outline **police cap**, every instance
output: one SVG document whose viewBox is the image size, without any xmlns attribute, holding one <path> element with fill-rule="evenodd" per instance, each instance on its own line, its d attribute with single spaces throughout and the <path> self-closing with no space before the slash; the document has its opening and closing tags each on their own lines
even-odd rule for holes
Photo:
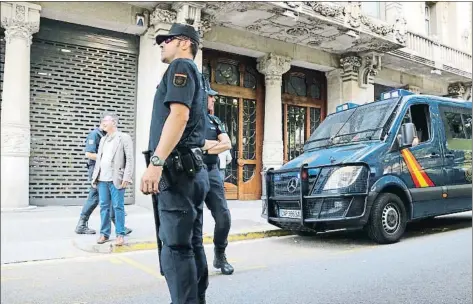
<svg viewBox="0 0 473 304">
<path fill-rule="evenodd" d="M 174 23 L 171 27 L 168 34 L 164 35 L 157 35 L 156 37 L 156 41 L 158 45 L 159 45 L 168 38 L 178 36 L 184 36 L 190 38 L 194 43 L 199 44 L 200 40 L 199 35 L 195 29 L 191 26 L 182 24 Z"/>
<path fill-rule="evenodd" d="M 218 95 L 218 92 L 209 87 L 208 91 L 207 92 L 208 95 L 210 96 L 214 96 Z"/>
</svg>

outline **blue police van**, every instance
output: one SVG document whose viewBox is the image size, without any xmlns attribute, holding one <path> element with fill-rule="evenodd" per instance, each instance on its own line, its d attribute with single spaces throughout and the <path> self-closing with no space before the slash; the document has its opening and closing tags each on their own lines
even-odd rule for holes
<svg viewBox="0 0 473 304">
<path fill-rule="evenodd" d="M 397 242 L 403 235 L 407 223 L 414 220 L 472 210 L 472 102 L 436 96 L 416 95 L 404 89 L 383 93 L 380 100 L 359 106 L 351 103 L 339 106 L 336 112 L 328 116 L 305 143 L 303 154 L 287 163 L 277 170 L 269 169 L 264 175 L 264 194 L 262 215 L 270 224 L 305 235 L 316 232 L 338 229 L 363 228 L 374 241 L 381 244 Z"/>
</svg>

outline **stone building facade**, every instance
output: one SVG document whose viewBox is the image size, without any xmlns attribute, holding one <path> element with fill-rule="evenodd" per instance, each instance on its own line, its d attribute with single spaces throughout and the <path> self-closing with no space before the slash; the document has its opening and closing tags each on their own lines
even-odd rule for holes
<svg viewBox="0 0 473 304">
<path fill-rule="evenodd" d="M 228 199 L 253 200 L 261 197 L 261 171 L 269 167 L 277 167 L 301 153 L 303 144 L 326 116 L 335 111 L 336 106 L 349 101 L 361 104 L 375 101 L 383 91 L 399 88 L 406 88 L 420 93 L 471 99 L 472 48 L 471 29 L 471 3 L 461 2 L 152 2 L 1 2 L 0 54 L 1 100 L 1 209 L 22 208 L 37 205 L 81 205 L 86 198 L 88 186 L 84 154 L 84 140 L 88 131 L 98 124 L 100 113 L 106 110 L 116 110 L 122 121 L 121 128 L 132 135 L 135 143 L 136 164 L 135 183 L 127 194 L 126 203 L 147 204 L 149 199 L 141 194 L 137 185 L 145 167 L 141 153 L 147 146 L 152 101 L 156 86 L 167 67 L 160 60 L 160 52 L 154 41 L 155 34 L 168 31 L 172 22 L 189 23 L 201 31 L 202 41 L 196 62 L 220 95 L 216 104 L 216 114 L 226 123 L 233 146 L 233 161 L 227 169 L 226 188 Z"/>
</svg>

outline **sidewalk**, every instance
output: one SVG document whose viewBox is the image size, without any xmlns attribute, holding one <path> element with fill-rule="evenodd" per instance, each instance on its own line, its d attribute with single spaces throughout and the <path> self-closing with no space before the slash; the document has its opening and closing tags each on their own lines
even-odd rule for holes
<svg viewBox="0 0 473 304">
<path fill-rule="evenodd" d="M 89 256 L 106 253 L 148 249 L 156 248 L 156 239 L 151 202 L 149 208 L 131 205 L 125 207 L 127 213 L 126 220 L 127 227 L 132 228 L 133 232 L 125 239 L 126 245 L 121 248 L 114 246 L 114 233 L 110 242 L 101 245 L 95 244 L 99 235 L 77 235 L 74 231 L 77 223 L 81 208 L 80 206 L 55 207 L 40 207 L 31 210 L 14 212 L 1 212 L 1 264 L 8 263 Z M 228 201 L 232 217 L 232 225 L 229 238 L 231 241 L 288 234 L 269 224 L 261 217 L 261 201 Z M 204 242 L 211 243 L 214 226 L 214 221 L 209 211 L 205 206 L 204 211 Z M 89 226 L 98 232 L 100 223 L 99 208 L 96 208 L 89 221 Z"/>
</svg>

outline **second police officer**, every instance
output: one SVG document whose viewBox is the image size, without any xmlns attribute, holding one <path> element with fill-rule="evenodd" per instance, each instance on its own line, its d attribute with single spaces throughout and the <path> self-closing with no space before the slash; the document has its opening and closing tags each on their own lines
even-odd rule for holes
<svg viewBox="0 0 473 304">
<path fill-rule="evenodd" d="M 162 268 L 172 300 L 172 304 L 205 304 L 205 291 L 208 286 L 208 268 L 202 238 L 203 212 L 203 202 L 209 189 L 208 175 L 204 165 L 201 147 L 205 145 L 205 123 L 207 96 L 203 77 L 193 60 L 197 54 L 199 43 L 199 35 L 191 25 L 173 24 L 167 35 L 158 35 L 155 40 L 161 48 L 161 60 L 169 65 L 156 91 L 153 107 L 148 150 L 153 152 L 150 163 L 141 180 L 141 191 L 145 194 L 157 195 L 160 224 L 159 235 L 163 243 L 161 256 Z"/>
<path fill-rule="evenodd" d="M 228 263 L 225 252 L 228 243 L 227 239 L 231 225 L 231 215 L 225 197 L 224 186 L 224 182 L 220 174 L 219 165 L 219 159 L 218 154 L 231 149 L 231 142 L 223 124 L 218 117 L 214 116 L 214 110 L 215 96 L 219 94 L 208 86 L 208 112 L 207 119 L 206 142 L 204 149 L 204 161 L 207 166 L 210 188 L 205 200 L 206 205 L 210 211 L 215 221 L 214 238 L 214 259 L 213 264 L 215 268 L 220 269 L 223 274 L 230 275 L 234 272 L 234 268 Z"/>
</svg>

